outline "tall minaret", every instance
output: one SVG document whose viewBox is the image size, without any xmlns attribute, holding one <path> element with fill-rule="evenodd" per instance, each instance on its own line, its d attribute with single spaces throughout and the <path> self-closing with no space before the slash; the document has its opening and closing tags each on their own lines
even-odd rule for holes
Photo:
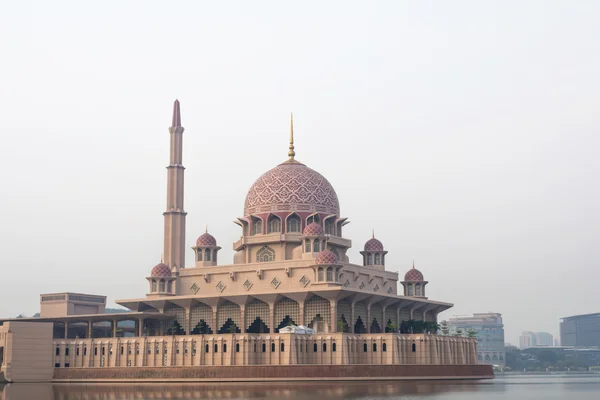
<svg viewBox="0 0 600 400">
<path fill-rule="evenodd" d="M 182 135 L 185 129 L 181 126 L 180 103 L 175 99 L 172 120 L 172 125 L 169 129 L 170 135 L 170 162 L 167 168 L 168 172 L 167 191 L 167 210 L 163 213 L 164 217 L 164 263 L 170 267 L 185 268 L 185 227 L 186 213 L 184 209 L 184 168 L 182 164 Z"/>
</svg>

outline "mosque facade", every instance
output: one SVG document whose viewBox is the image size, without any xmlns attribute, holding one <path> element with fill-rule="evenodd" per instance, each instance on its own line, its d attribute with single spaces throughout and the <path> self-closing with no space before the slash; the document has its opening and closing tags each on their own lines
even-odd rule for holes
<svg viewBox="0 0 600 400">
<path fill-rule="evenodd" d="M 186 215 L 184 204 L 183 129 L 179 102 L 175 101 L 171 126 L 167 189 L 167 206 L 164 214 L 164 258 L 147 274 L 147 294 L 143 298 L 116 300 L 130 312 L 105 314 L 106 297 L 74 293 L 41 294 L 41 317 L 2 321 L 0 328 L 0 373 L 8 380 L 32 380 L 31 376 L 22 379 L 18 367 L 26 352 L 18 343 L 27 334 L 36 336 L 41 345 L 38 358 L 48 360 L 40 363 L 38 380 L 91 379 L 116 374 L 114 379 L 143 370 L 168 371 L 163 367 L 188 367 L 196 377 L 208 368 L 221 379 L 234 379 L 221 367 L 244 366 L 278 367 L 313 366 L 314 377 L 325 377 L 324 366 L 353 366 L 406 368 L 393 374 L 389 368 L 380 372 L 385 379 L 410 375 L 414 365 L 437 367 L 437 372 L 425 371 L 419 375 L 454 377 L 489 377 L 490 371 L 477 364 L 476 340 L 469 338 L 438 335 L 437 316 L 453 304 L 428 299 L 424 275 L 412 265 L 403 277 L 387 268 L 387 252 L 382 242 L 373 236 L 364 244 L 359 263 L 353 263 L 347 254 L 353 243 L 343 235 L 348 218 L 342 215 L 336 191 L 326 178 L 296 159 L 291 121 L 288 159 L 261 175 L 251 186 L 244 201 L 243 215 L 234 220 L 241 230 L 240 238 L 233 243 L 233 264 L 221 264 L 218 241 L 207 231 L 199 235 L 193 247 L 194 261 L 185 263 Z M 360 372 L 334 372 L 358 380 L 364 369 Z M 274 374 L 284 371 L 275 369 L 260 376 L 265 379 Z M 247 368 L 241 375 L 248 377 L 258 370 Z M 286 376 L 293 376 L 301 369 L 289 369 Z M 311 375 L 305 367 L 301 376 Z"/>
</svg>

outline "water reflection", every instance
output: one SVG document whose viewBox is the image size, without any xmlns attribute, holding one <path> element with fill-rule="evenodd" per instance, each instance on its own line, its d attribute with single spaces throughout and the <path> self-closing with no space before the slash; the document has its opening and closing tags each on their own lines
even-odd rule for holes
<svg viewBox="0 0 600 400">
<path fill-rule="evenodd" d="M 408 399 L 418 397 L 429 397 L 434 394 L 448 392 L 478 392 L 482 385 L 469 382 L 392 382 L 375 381 L 371 382 L 319 382 L 285 383 L 234 383 L 212 384 L 50 384 L 13 384 L 4 386 L 0 400 L 22 400 L 26 399 L 47 400 L 94 400 L 167 399 L 171 400 L 196 399 L 264 399 L 329 400 L 383 398 Z"/>
</svg>

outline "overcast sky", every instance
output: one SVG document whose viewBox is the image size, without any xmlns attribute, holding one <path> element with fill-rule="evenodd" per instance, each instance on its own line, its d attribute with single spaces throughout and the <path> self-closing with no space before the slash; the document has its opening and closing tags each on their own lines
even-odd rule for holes
<svg viewBox="0 0 600 400">
<path fill-rule="evenodd" d="M 456 304 L 441 317 L 491 311 L 503 313 L 507 341 L 517 343 L 521 330 L 559 332 L 559 317 L 598 311 L 600 205 L 600 1 L 227 1 L 141 1 L 7 1 L 0 3 L 0 208 L 5 212 L 0 225 L 3 276 L 0 287 L 0 316 L 37 313 L 40 293 L 70 291 L 108 295 L 109 300 L 143 297 L 149 288 L 145 278 L 161 256 L 172 100 L 181 100 L 186 173 L 187 265 L 193 262 L 191 246 L 207 225 L 222 247 L 220 262 L 232 261 L 232 244 L 242 233 L 231 221 L 242 214 L 245 195 L 255 178 L 286 159 L 290 111 L 294 112 L 297 159 L 323 174 L 333 184 L 340 199 L 342 215 L 351 219 L 344 235 L 353 240 L 350 261 L 360 263 L 359 252 L 373 229 L 388 251 L 388 269 L 404 274 L 414 264 L 426 275 L 430 298 Z"/>
</svg>

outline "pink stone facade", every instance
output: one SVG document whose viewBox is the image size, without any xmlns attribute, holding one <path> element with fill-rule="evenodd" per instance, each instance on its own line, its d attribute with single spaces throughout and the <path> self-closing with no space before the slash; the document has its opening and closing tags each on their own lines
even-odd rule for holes
<svg viewBox="0 0 600 400">
<path fill-rule="evenodd" d="M 374 237 L 365 243 L 361 262 L 355 263 L 347 256 L 353 242 L 342 234 L 349 219 L 341 216 L 339 199 L 331 183 L 322 175 L 296 160 L 293 142 L 293 129 L 290 135 L 289 159 L 266 172 L 251 185 L 245 200 L 243 216 L 234 221 L 241 229 L 241 236 L 233 242 L 234 258 L 232 263 L 224 262 L 219 255 L 218 240 L 207 231 L 199 236 L 193 248 L 194 260 L 185 264 L 184 168 L 182 164 L 183 132 L 179 101 L 174 104 L 173 125 L 169 130 L 170 160 L 167 170 L 167 205 L 164 214 L 164 260 L 149 270 L 147 296 L 116 301 L 131 312 L 116 314 L 103 314 L 106 297 L 70 293 L 42 295 L 41 318 L 24 319 L 21 323 L 44 323 L 51 326 L 52 338 L 46 342 L 53 358 L 50 369 L 106 369 L 205 366 L 215 367 L 228 366 L 318 365 L 322 366 L 377 365 L 475 365 L 476 341 L 472 339 L 446 337 L 435 334 L 438 314 L 453 305 L 425 298 L 425 282 L 421 272 L 413 268 L 404 276 L 403 293 L 398 291 L 399 275 L 386 265 L 386 251 L 381 241 Z M 284 327 L 301 325 L 311 330 L 311 334 L 279 333 Z M 405 330 L 408 321 L 422 321 L 428 328 L 420 333 Z M 3 344 L 1 355 L 13 354 L 9 344 Z M 69 376 L 76 373 L 59 371 L 56 376 Z"/>
</svg>

